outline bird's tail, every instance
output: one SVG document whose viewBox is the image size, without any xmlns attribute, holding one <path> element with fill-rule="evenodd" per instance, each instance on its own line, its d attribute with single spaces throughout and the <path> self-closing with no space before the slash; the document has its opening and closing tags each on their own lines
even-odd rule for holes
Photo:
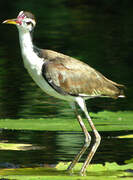
<svg viewBox="0 0 133 180">
<path fill-rule="evenodd" d="M 104 80 L 108 83 L 110 84 L 107 84 L 111 87 L 114 87 L 114 95 L 113 93 L 112 98 L 116 98 L 114 99 L 121 97 L 119 98 L 124 98 L 125 97 L 124 93 L 124 89 L 126 88 L 124 85 L 116 83 L 116 82 L 110 80 L 103 76 Z"/>
<path fill-rule="evenodd" d="M 117 97 L 121 98 L 125 98 L 124 90 L 126 87 L 124 85 L 115 83 L 114 85 L 119 89 L 119 95 Z M 114 83 L 114 82 L 113 81 L 113 83 Z"/>
</svg>

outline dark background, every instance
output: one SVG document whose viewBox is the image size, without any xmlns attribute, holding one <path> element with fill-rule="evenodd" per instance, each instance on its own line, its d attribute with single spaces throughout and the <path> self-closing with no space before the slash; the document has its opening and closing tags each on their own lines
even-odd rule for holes
<svg viewBox="0 0 133 180">
<path fill-rule="evenodd" d="M 28 1 L 18 0 L 11 1 L 8 0 L 0 2 L 0 16 L 1 22 L 9 18 L 15 18 L 21 10 L 31 11 L 36 16 L 37 22 L 37 26 L 34 33 L 34 43 L 39 47 L 54 50 L 74 57 L 87 63 L 99 71 L 107 77 L 112 80 L 125 85 L 126 87 L 125 91 L 126 97 L 125 99 L 112 100 L 112 99 L 99 98 L 87 101 L 87 104 L 89 111 L 97 112 L 104 110 L 118 111 L 123 110 L 132 110 L 133 108 L 132 101 L 133 103 L 133 72 L 132 68 L 133 64 L 133 1 L 131 0 L 123 1 L 125 0 L 113 0 L 109 1 L 103 0 L 78 0 L 74 1 L 68 0 L 52 0 L 48 1 L 40 0 L 32 0 Z M 67 102 L 62 101 L 49 96 L 42 92 L 35 84 L 29 76 L 25 69 L 24 69 L 20 51 L 18 35 L 16 27 L 11 25 L 6 25 L 0 24 L 0 38 L 1 36 L 0 45 L 0 118 L 20 118 L 51 117 L 72 116 L 72 113 Z"/>
</svg>

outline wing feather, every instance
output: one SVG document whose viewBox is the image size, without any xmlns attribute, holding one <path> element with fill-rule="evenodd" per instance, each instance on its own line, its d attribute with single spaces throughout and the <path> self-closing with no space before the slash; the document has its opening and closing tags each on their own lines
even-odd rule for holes
<svg viewBox="0 0 133 180">
<path fill-rule="evenodd" d="M 88 65 L 78 60 L 62 54 L 61 53 L 57 53 L 53 51 L 46 50 L 45 57 L 45 61 L 42 72 L 43 75 L 50 85 L 59 92 L 63 94 L 70 94 L 74 96 L 80 96 L 78 95 L 89 96 L 108 96 L 115 97 L 119 96 L 122 92 L 119 87 L 123 86 L 121 85 L 120 85 L 106 78 L 100 73 L 92 68 Z M 48 53 L 53 53 L 52 55 Z"/>
</svg>

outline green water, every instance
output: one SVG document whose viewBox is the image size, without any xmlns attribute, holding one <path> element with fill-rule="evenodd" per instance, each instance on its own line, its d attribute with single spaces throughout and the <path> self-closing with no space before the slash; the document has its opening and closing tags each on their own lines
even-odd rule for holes
<svg viewBox="0 0 133 180">
<path fill-rule="evenodd" d="M 33 147 L 25 147 L 24 144 L 20 150 L 7 150 L 1 149 L 0 152 L 1 157 L 0 162 L 0 168 L 36 167 L 42 167 L 47 164 L 55 166 L 58 162 L 63 161 L 69 162 L 73 159 L 75 155 L 81 148 L 83 146 L 84 138 L 83 134 L 79 132 L 74 132 L 54 131 L 56 132 L 50 131 L 38 131 L 6 130 L 2 130 L 0 133 L 1 141 L 6 143 L 31 144 Z M 92 164 L 104 164 L 109 161 L 110 163 L 115 162 L 120 165 L 125 164 L 126 160 L 133 158 L 133 138 L 126 139 L 120 139 L 116 137 L 127 134 L 133 134 L 133 131 L 123 132 L 119 131 L 113 132 L 109 132 L 100 132 L 102 137 L 102 141 L 100 146 L 95 156 L 92 161 Z M 82 163 L 85 159 L 89 151 L 89 148 L 81 160 Z"/>
<path fill-rule="evenodd" d="M 34 33 L 34 42 L 38 47 L 55 50 L 82 60 L 101 72 L 110 79 L 126 85 L 126 99 L 113 100 L 111 99 L 97 99 L 88 101 L 88 110 L 96 112 L 104 109 L 117 111 L 118 110 L 132 110 L 133 108 L 132 104 L 133 98 L 132 92 L 133 86 L 132 76 L 133 54 L 133 34 L 132 36 L 133 28 L 133 19 L 132 21 L 133 13 L 132 8 L 133 4 L 131 0 L 119 3 L 119 1 L 111 1 L 107 2 L 103 1 L 94 1 L 90 2 L 85 0 L 81 1 L 58 0 L 50 1 L 32 0 L 28 2 L 20 0 L 21 1 L 5 2 L 0 2 L 1 21 L 10 18 L 16 17 L 20 10 L 28 10 L 34 13 L 37 19 L 37 26 Z M 73 115 L 67 103 L 50 97 L 41 91 L 34 83 L 24 68 L 20 51 L 17 28 L 12 25 L 5 25 L 1 24 L 0 29 L 0 33 L 2 34 L 0 44 L 0 118 L 25 118 L 65 116 L 69 117 Z"/>
<path fill-rule="evenodd" d="M 1 119 L 0 128 L 0 153 L 1 157 L 0 162 L 0 167 L 23 167 L 35 167 L 47 165 L 56 165 L 59 161 L 64 161 L 68 162 L 72 160 L 77 153 L 82 147 L 84 143 L 84 136 L 78 123 L 76 119 L 60 118 L 45 118 L 43 119 L 20 119 L 16 120 L 10 119 Z M 116 113 L 104 111 L 99 113 L 90 113 L 94 123 L 102 138 L 101 144 L 92 161 L 92 163 L 97 164 L 103 164 L 107 162 L 115 162 L 121 165 L 126 163 L 126 161 L 133 158 L 133 126 L 132 122 L 133 114 L 130 112 L 118 112 Z M 90 129 L 86 120 L 84 119 L 85 124 L 91 136 L 93 137 L 93 134 Z M 84 161 L 89 151 L 89 147 L 84 156 L 82 157 L 81 162 Z M 21 147 L 20 149 L 15 147 L 15 144 Z M 92 143 L 94 143 L 94 138 L 92 138 Z M 14 144 L 14 148 L 10 145 Z"/>
</svg>

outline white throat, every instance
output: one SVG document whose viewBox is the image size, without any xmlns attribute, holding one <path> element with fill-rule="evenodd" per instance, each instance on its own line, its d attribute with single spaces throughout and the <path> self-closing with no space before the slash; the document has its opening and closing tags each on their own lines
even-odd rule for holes
<svg viewBox="0 0 133 180">
<path fill-rule="evenodd" d="M 23 59 L 25 68 L 26 68 L 34 80 L 34 76 L 35 72 L 37 74 L 41 74 L 41 69 L 42 65 L 44 62 L 42 58 L 38 57 L 36 53 L 34 51 L 34 46 L 32 42 L 32 38 L 30 32 L 28 30 L 24 30 L 22 27 L 18 26 L 19 34 L 20 45 Z"/>
<path fill-rule="evenodd" d="M 29 31 L 28 30 L 24 30 L 22 27 L 18 26 L 19 34 L 19 38 L 21 50 L 24 63 L 25 68 L 29 71 L 32 68 L 33 69 L 38 66 L 38 65 L 40 61 L 42 65 L 42 59 L 38 57 L 36 53 L 34 51 L 34 46 L 33 44 L 31 35 Z"/>
<path fill-rule="evenodd" d="M 25 50 L 27 52 L 29 52 L 33 51 L 33 47 L 32 38 L 30 32 L 27 30 L 25 30 L 19 26 L 17 26 L 18 28 L 19 34 L 19 38 L 22 54 L 22 55 L 25 54 Z"/>
</svg>

